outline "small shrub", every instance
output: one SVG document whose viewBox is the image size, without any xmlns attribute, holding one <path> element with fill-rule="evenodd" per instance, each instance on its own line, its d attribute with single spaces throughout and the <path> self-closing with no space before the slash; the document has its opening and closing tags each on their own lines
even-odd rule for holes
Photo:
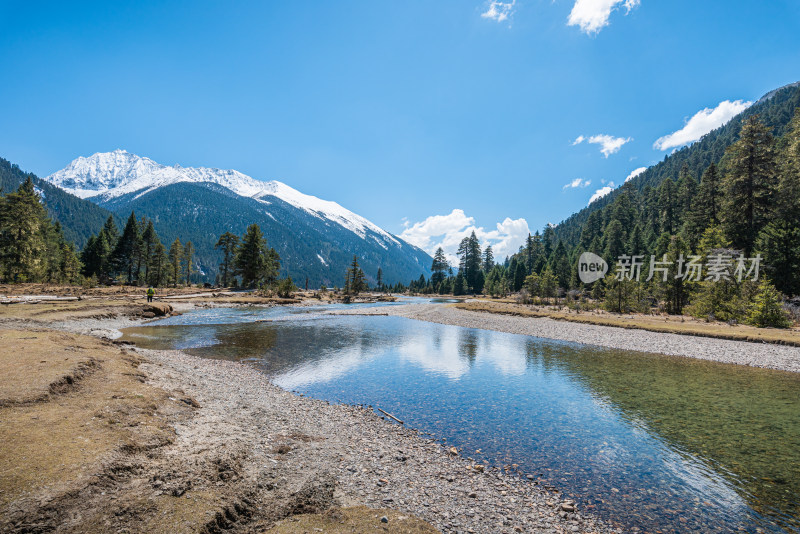
<svg viewBox="0 0 800 534">
<path fill-rule="evenodd" d="M 290 298 L 293 292 L 297 290 L 297 289 L 290 276 L 284 279 L 279 281 L 276 288 L 277 295 L 281 298 Z"/>
<path fill-rule="evenodd" d="M 776 290 L 768 280 L 763 279 L 755 296 L 747 317 L 747 322 L 752 325 L 760 328 L 765 327 L 786 328 L 790 327 L 792 323 L 788 315 L 784 310 L 780 293 Z"/>
</svg>

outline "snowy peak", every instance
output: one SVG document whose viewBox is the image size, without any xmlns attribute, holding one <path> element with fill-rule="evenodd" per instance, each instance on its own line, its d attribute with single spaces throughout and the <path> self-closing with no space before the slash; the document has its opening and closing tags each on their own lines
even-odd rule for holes
<svg viewBox="0 0 800 534">
<path fill-rule="evenodd" d="M 235 170 L 199 167 L 166 166 L 149 159 L 119 149 L 112 152 L 94 154 L 88 157 L 79 157 L 63 169 L 44 179 L 78 197 L 102 202 L 132 193 L 144 194 L 157 188 L 182 182 L 201 183 L 210 182 L 226 188 L 240 196 L 251 198 L 268 204 L 270 196 L 277 198 L 316 217 L 338 224 L 364 238 L 370 233 L 375 241 L 385 249 L 390 245 L 401 246 L 400 241 L 368 220 L 346 209 L 337 203 L 302 193 L 281 182 L 275 181 L 266 182 L 257 180 Z"/>
<path fill-rule="evenodd" d="M 118 149 L 112 152 L 94 154 L 88 157 L 80 157 L 71 162 L 66 168 L 55 173 L 47 178 L 51 183 L 81 197 L 86 198 L 117 187 L 129 182 L 137 176 L 151 174 L 164 167 L 147 158 L 142 158 L 122 150 Z"/>
</svg>

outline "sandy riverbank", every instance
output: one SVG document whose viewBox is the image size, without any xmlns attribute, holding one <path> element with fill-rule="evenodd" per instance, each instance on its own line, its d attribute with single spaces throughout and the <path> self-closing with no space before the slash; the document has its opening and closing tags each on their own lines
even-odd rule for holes
<svg viewBox="0 0 800 534">
<path fill-rule="evenodd" d="M 272 385 L 264 375 L 243 364 L 201 359 L 176 351 L 144 351 L 100 339 L 121 326 L 131 326 L 141 321 L 128 305 L 123 313 L 83 309 L 74 302 L 61 311 L 0 320 L 2 342 L 24 345 L 25 362 L 16 356 L 24 349 L 4 350 L 0 362 L 18 372 L 0 374 L 0 421 L 9 464 L 0 470 L 0 530 L 4 532 L 54 531 L 59 532 L 262 532 L 273 527 L 278 532 L 302 532 L 337 525 L 347 532 L 526 532 L 609 532 L 609 528 L 563 502 L 557 492 L 545 490 L 523 476 L 474 465 L 467 450 L 456 456 L 439 443 L 358 407 L 336 406 L 292 394 Z M 37 365 L 38 383 L 27 384 L 19 367 Z M 14 393 L 22 385 L 24 396 Z"/>
<path fill-rule="evenodd" d="M 639 329 L 605 326 L 555 320 L 547 318 L 525 317 L 459 309 L 449 305 L 427 304 L 411 304 L 405 305 L 359 310 L 359 314 L 391 315 L 442 324 L 491 330 L 587 344 L 610 348 L 663 354 L 796 372 L 800 372 L 800 347 L 763 343 L 757 343 L 688 335 L 654 332 Z M 348 314 L 347 310 L 335 313 Z"/>
</svg>

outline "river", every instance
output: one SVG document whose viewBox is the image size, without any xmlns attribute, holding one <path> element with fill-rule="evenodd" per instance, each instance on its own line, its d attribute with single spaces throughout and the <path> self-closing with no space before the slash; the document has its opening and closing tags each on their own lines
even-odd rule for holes
<svg viewBox="0 0 800 534">
<path fill-rule="evenodd" d="M 333 402 L 370 405 L 390 412 L 409 425 L 465 450 L 467 455 L 495 466 L 517 465 L 516 471 L 577 500 L 581 508 L 628 529 L 655 532 L 712 532 L 762 529 L 769 532 L 800 532 L 800 374 L 605 348 L 504 333 L 429 323 L 391 316 L 340 316 L 326 314 L 345 305 L 311 307 L 237 308 L 203 309 L 124 331 L 124 338 L 146 348 L 181 349 L 198 356 L 243 361 L 265 372 L 279 387 Z M 370 305 L 349 305 L 350 310 Z"/>
</svg>

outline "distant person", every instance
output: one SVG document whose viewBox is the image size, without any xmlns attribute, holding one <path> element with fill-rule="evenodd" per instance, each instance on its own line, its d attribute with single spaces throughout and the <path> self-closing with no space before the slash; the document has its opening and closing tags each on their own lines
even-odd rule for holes
<svg viewBox="0 0 800 534">
<path fill-rule="evenodd" d="M 147 291 L 146 296 L 147 294 L 147 301 L 148 303 L 153 301 L 153 299 L 155 292 L 152 286 L 150 286 Z"/>
</svg>

